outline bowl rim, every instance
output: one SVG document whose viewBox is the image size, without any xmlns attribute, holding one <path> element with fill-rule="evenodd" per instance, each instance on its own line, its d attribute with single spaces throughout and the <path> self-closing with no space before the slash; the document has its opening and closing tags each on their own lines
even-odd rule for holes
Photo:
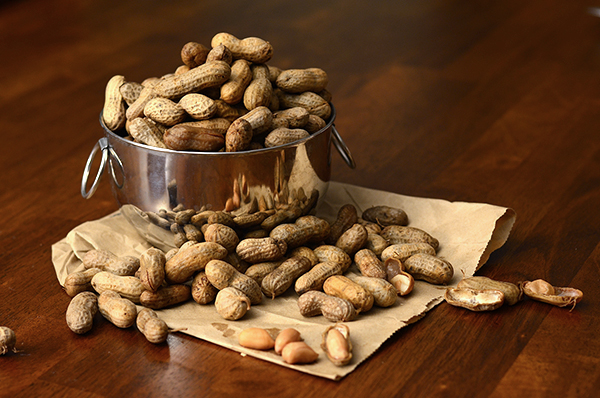
<svg viewBox="0 0 600 398">
<path fill-rule="evenodd" d="M 233 152 L 217 151 L 204 151 L 182 150 L 176 150 L 156 147 L 126 139 L 120 135 L 107 128 L 103 119 L 103 113 L 101 110 L 99 117 L 100 124 L 105 133 L 111 137 L 129 145 L 135 146 L 145 150 L 161 152 L 170 154 L 191 155 L 218 156 L 239 156 L 259 154 L 278 151 L 280 150 L 299 146 L 306 142 L 311 140 L 324 133 L 333 127 L 336 116 L 336 112 L 334 106 L 330 102 L 331 113 L 326 125 L 321 129 L 311 134 L 307 137 L 286 144 L 273 147 L 263 148 Z"/>
</svg>

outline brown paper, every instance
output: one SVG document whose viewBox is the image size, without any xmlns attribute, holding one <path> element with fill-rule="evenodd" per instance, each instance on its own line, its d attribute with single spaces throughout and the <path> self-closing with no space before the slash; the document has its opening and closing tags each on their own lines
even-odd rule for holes
<svg viewBox="0 0 600 398">
<path fill-rule="evenodd" d="M 274 299 L 264 298 L 262 303 L 254 306 L 240 321 L 227 321 L 219 316 L 213 305 L 200 305 L 192 301 L 172 308 L 157 311 L 160 317 L 173 329 L 182 329 L 182 332 L 242 353 L 317 376 L 337 380 L 350 373 L 380 347 L 396 331 L 420 318 L 443 299 L 444 289 L 424 282 L 416 281 L 413 293 L 403 298 L 399 298 L 394 306 L 387 308 L 374 308 L 348 323 L 353 347 L 353 359 L 347 366 L 337 367 L 330 362 L 320 347 L 322 331 L 332 324 L 321 316 L 306 318 L 299 315 L 296 293 L 291 289 L 285 294 Z M 329 220 L 335 219 L 338 209 L 346 203 L 353 203 L 360 213 L 372 205 L 386 205 L 404 209 L 409 216 L 410 225 L 425 230 L 440 241 L 439 256 L 448 259 L 456 271 L 450 285 L 454 285 L 464 276 L 470 276 L 487 261 L 491 253 L 505 244 L 517 216 L 512 209 L 491 205 L 411 197 L 339 183 L 331 182 L 327 194 L 317 210 L 317 215 Z M 91 248 L 105 249 L 120 255 L 139 255 L 153 244 L 165 251 L 174 246 L 171 234 L 152 224 L 132 206 L 125 206 L 118 211 L 99 220 L 85 223 L 77 227 L 52 247 L 52 258 L 60 285 L 69 273 L 83 269 L 80 258 Z M 318 362 L 308 365 L 288 365 L 271 350 L 266 352 L 243 348 L 237 342 L 238 333 L 249 326 L 277 330 L 292 327 L 298 330 L 307 344 L 319 353 Z"/>
</svg>

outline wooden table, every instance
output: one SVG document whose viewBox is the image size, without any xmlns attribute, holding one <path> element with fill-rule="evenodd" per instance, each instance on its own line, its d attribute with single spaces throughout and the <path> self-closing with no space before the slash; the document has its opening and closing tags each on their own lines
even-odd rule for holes
<svg viewBox="0 0 600 398">
<path fill-rule="evenodd" d="M 0 357 L 0 395 L 7 396 L 247 396 L 560 397 L 596 397 L 600 388 L 600 287 L 600 19 L 587 13 L 594 2 L 553 0 L 352 2 L 204 2 L 23 0 L 0 3 L 0 128 L 2 139 L 0 204 L 4 219 L 1 225 L 0 323 L 16 331 L 18 353 Z M 358 167 L 352 171 L 333 153 L 332 180 L 413 196 L 494 204 L 514 208 L 518 219 L 507 243 L 494 254 L 478 274 L 515 282 L 543 278 L 555 285 L 578 287 L 586 296 L 573 311 L 529 300 L 491 313 L 476 313 L 441 304 L 419 321 L 393 335 L 373 356 L 341 381 L 331 381 L 282 368 L 179 333 L 170 336 L 166 345 L 151 345 L 134 329 L 122 330 L 100 320 L 91 334 L 79 337 L 68 330 L 64 317 L 69 298 L 58 284 L 51 261 L 51 246 L 79 224 L 105 216 L 118 208 L 106 180 L 89 201 L 79 195 L 84 162 L 102 132 L 98 123 L 106 82 L 117 73 L 135 81 L 172 71 L 180 64 L 179 50 L 186 41 L 208 42 L 217 31 L 268 39 L 276 49 L 272 63 L 284 68 L 319 66 L 328 72 L 337 113 L 336 126 L 353 153 Z"/>
</svg>

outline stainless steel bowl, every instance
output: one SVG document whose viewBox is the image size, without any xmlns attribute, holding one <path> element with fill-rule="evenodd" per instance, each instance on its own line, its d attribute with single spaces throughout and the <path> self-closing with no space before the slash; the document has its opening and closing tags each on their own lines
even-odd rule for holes
<svg viewBox="0 0 600 398">
<path fill-rule="evenodd" d="M 146 211 L 157 211 L 161 209 L 172 209 L 179 205 L 198 210 L 204 207 L 216 210 L 241 211 L 261 201 L 269 204 L 285 202 L 298 197 L 323 196 L 327 190 L 331 171 L 331 142 L 336 147 L 348 165 L 354 169 L 354 160 L 334 126 L 335 110 L 332 106 L 332 115 L 324 128 L 308 137 L 290 144 L 277 147 L 239 152 L 214 152 L 178 151 L 151 147 L 131 141 L 111 131 L 105 125 L 100 114 L 100 122 L 105 134 L 96 144 L 89 155 L 82 178 L 81 193 L 84 198 L 90 198 L 95 191 L 105 170 L 109 173 L 113 193 L 119 205 L 132 204 Z M 99 150 L 102 154 L 101 161 L 97 174 L 89 190 L 87 188 L 93 161 Z"/>
</svg>

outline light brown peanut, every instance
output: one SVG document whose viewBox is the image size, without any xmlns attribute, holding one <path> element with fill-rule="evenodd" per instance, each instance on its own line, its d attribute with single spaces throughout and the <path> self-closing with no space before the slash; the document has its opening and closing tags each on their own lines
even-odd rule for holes
<svg viewBox="0 0 600 398">
<path fill-rule="evenodd" d="M 270 43 L 260 38 L 254 37 L 248 37 L 243 39 L 239 39 L 231 34 L 222 32 L 212 36 L 211 45 L 213 48 L 222 44 L 230 50 L 234 58 L 241 58 L 257 64 L 262 64 L 270 60 L 273 54 L 273 49 Z"/>
<path fill-rule="evenodd" d="M 291 69 L 283 70 L 278 76 L 275 83 L 281 90 L 291 93 L 300 93 L 308 91 L 317 92 L 324 90 L 328 83 L 328 77 L 325 71 L 319 68 L 308 68 L 306 69 Z"/>
<path fill-rule="evenodd" d="M 287 93 L 278 89 L 276 91 L 279 102 L 281 108 L 286 108 L 301 107 L 306 109 L 311 114 L 318 116 L 324 120 L 327 120 L 331 114 L 331 107 L 328 102 L 316 93 L 308 91 L 297 94 Z"/>
<path fill-rule="evenodd" d="M 179 65 L 175 70 L 174 74 L 181 74 L 186 72 L 190 70 L 191 69 L 189 66 L 185 65 Z"/>
<path fill-rule="evenodd" d="M 562 287 L 554 286 L 548 282 L 542 279 L 538 279 L 533 281 L 526 281 L 521 284 L 524 294 L 530 298 L 535 300 L 560 307 L 570 306 L 573 308 L 583 299 L 583 292 L 578 289 L 570 287 Z"/>
<path fill-rule="evenodd" d="M 498 281 L 484 276 L 473 276 L 471 277 L 463 278 L 456 286 L 457 289 L 468 288 L 479 290 L 499 290 L 503 292 L 504 296 L 504 302 L 509 305 L 514 305 L 522 299 L 523 293 L 521 289 L 514 283 Z"/>
<path fill-rule="evenodd" d="M 306 257 L 310 260 L 312 268 L 320 262 L 318 258 L 310 247 L 305 246 L 301 246 L 293 249 L 288 252 L 288 257 L 302 256 Z"/>
<path fill-rule="evenodd" d="M 321 347 L 325 352 L 329 360 L 336 366 L 343 366 L 348 364 L 352 358 L 352 345 L 350 339 L 350 331 L 347 325 L 339 323 L 328 327 L 323 333 Z"/>
<path fill-rule="evenodd" d="M 336 246 L 352 256 L 366 245 L 368 237 L 368 235 L 366 230 L 360 223 L 356 223 L 348 229 L 340 236 L 336 242 Z"/>
<path fill-rule="evenodd" d="M 99 250 L 93 249 L 86 252 L 82 259 L 82 262 L 85 269 L 96 268 L 115 274 L 115 275 L 128 276 L 134 275 L 140 265 L 138 257 L 128 256 L 119 257 L 106 250 Z"/>
<path fill-rule="evenodd" d="M 322 118 L 316 115 L 310 114 L 309 113 L 308 119 L 305 125 L 304 124 L 304 129 L 311 134 L 313 134 L 325 128 L 327 124 Z"/>
<path fill-rule="evenodd" d="M 159 95 L 154 91 L 154 86 L 159 79 L 148 84 L 141 83 L 143 87 L 137 99 L 126 109 L 125 114 L 127 120 L 132 120 L 143 116 L 143 112 L 146 104 L 152 99 Z"/>
<path fill-rule="evenodd" d="M 0 326 L 0 355 L 4 355 L 10 352 L 17 352 L 16 347 L 16 335 L 14 331 L 9 328 L 4 326 Z"/>
<path fill-rule="evenodd" d="M 233 55 L 229 49 L 222 44 L 220 44 L 210 50 L 207 56 L 206 62 L 218 61 L 217 60 L 225 62 L 232 66 L 233 62 Z"/>
<path fill-rule="evenodd" d="M 210 50 L 210 49 L 203 45 L 199 43 L 195 42 L 188 42 L 182 47 L 181 52 L 181 59 L 184 64 L 190 68 L 194 68 L 202 64 L 207 60 L 207 56 Z"/>
<path fill-rule="evenodd" d="M 304 108 L 300 107 L 296 107 L 292 108 L 284 109 L 273 113 L 273 128 L 277 128 L 282 127 L 293 129 L 300 128 L 304 129 L 308 122 L 310 115 L 308 111 Z"/>
<path fill-rule="evenodd" d="M 268 297 L 274 298 L 282 294 L 290 288 L 299 277 L 311 269 L 311 263 L 309 259 L 305 257 L 292 257 L 282 262 L 282 264 L 269 274 L 264 277 L 261 283 L 261 288 L 264 294 Z"/>
<path fill-rule="evenodd" d="M 270 237 L 264 238 L 250 238 L 241 240 L 236 248 L 236 252 L 241 259 L 252 264 L 262 262 L 275 261 L 281 259 L 287 250 L 287 244 L 283 241 L 274 239 Z"/>
<path fill-rule="evenodd" d="M 406 213 L 403 209 L 398 208 L 384 205 L 380 205 L 378 206 L 373 206 L 363 211 L 362 216 L 361 216 L 364 220 L 373 222 L 383 226 L 394 225 L 403 225 L 403 226 L 408 224 L 408 217 Z"/>
<path fill-rule="evenodd" d="M 207 226 L 204 232 L 205 241 L 217 243 L 224 247 L 229 253 L 234 253 L 236 247 L 239 242 L 238 236 L 234 229 L 226 225 L 218 223 L 214 223 Z"/>
<path fill-rule="evenodd" d="M 186 117 L 186 113 L 183 107 L 179 104 L 167 98 L 156 97 L 147 102 L 144 108 L 144 115 L 150 119 L 165 126 L 172 126 L 183 121 Z"/>
<path fill-rule="evenodd" d="M 454 275 L 454 271 L 453 267 L 449 261 L 433 255 L 424 253 L 418 253 L 406 259 L 403 263 L 405 270 L 412 275 L 415 279 L 419 279 L 434 284 L 444 285 L 449 283 Z"/>
<path fill-rule="evenodd" d="M 330 229 L 330 236 L 324 241 L 330 245 L 334 245 L 342 234 L 348 229 L 354 225 L 358 220 L 358 216 L 357 211 L 354 205 L 350 204 L 343 204 L 338 211 L 336 219 L 332 223 Z"/>
<path fill-rule="evenodd" d="M 445 293 L 444 297 L 446 302 L 454 306 L 464 308 L 473 311 L 492 311 L 502 306 L 504 299 L 504 294 L 498 290 L 480 290 L 468 288 L 448 288 Z"/>
<path fill-rule="evenodd" d="M 385 308 L 393 305 L 397 299 L 398 293 L 394 285 L 385 279 L 354 274 L 355 273 L 347 273 L 345 276 L 371 293 L 373 297 L 375 305 Z"/>
<path fill-rule="evenodd" d="M 137 142 L 159 148 L 165 148 L 167 147 L 164 141 L 163 133 L 157 125 L 149 119 L 141 117 L 136 117 L 128 122 L 127 126 L 127 130 L 133 139 Z"/>
<path fill-rule="evenodd" d="M 253 137 L 264 133 L 267 131 L 271 130 L 273 121 L 273 114 L 270 109 L 264 106 L 258 106 L 242 116 L 240 118 L 247 120 L 250 124 L 252 128 L 252 133 Z"/>
<path fill-rule="evenodd" d="M 304 215 L 299 217 L 295 220 L 294 224 L 303 230 L 307 233 L 307 243 L 319 243 L 325 240 L 329 236 L 330 232 L 330 227 L 329 223 L 325 220 L 315 216 L 311 215 Z"/>
<path fill-rule="evenodd" d="M 166 278 L 169 283 L 177 284 L 187 282 L 197 272 L 204 269 L 206 265 L 210 260 L 217 259 L 224 259 L 227 255 L 227 250 L 222 246 L 213 242 L 201 242 L 192 245 L 183 250 L 180 249 L 177 254 L 166 262 L 165 267 Z"/>
<path fill-rule="evenodd" d="M 125 298 L 130 300 L 136 303 L 140 303 L 140 296 L 144 290 L 144 288 L 139 278 L 132 276 L 119 276 L 106 271 L 102 271 L 93 276 L 91 282 L 92 286 L 96 292 L 100 294 L 106 291 L 113 291 Z"/>
<path fill-rule="evenodd" d="M 143 87 L 140 83 L 132 82 L 126 82 L 120 86 L 119 90 L 125 102 L 128 106 L 132 104 L 136 101 L 140 94 Z"/>
<path fill-rule="evenodd" d="M 203 64 L 191 69 L 187 72 L 176 75 L 175 74 L 161 78 L 152 88 L 158 96 L 171 99 L 179 97 L 189 93 L 196 92 L 211 87 L 219 86 L 228 80 L 231 72 L 230 65 L 222 61 L 215 61 Z"/>
<path fill-rule="evenodd" d="M 234 217 L 234 221 L 237 226 L 243 229 L 249 229 L 260 225 L 271 213 L 266 211 L 259 211 L 249 214 L 242 214 Z"/>
<path fill-rule="evenodd" d="M 151 291 L 156 291 L 165 281 L 165 268 L 166 258 L 165 254 L 162 250 L 155 248 L 149 248 L 140 255 L 140 267 L 139 278 L 144 289 Z"/>
<path fill-rule="evenodd" d="M 138 313 L 136 319 L 136 326 L 149 342 L 156 344 L 163 343 L 168 338 L 169 329 L 167 325 L 163 320 L 159 318 L 155 311 L 149 308 L 142 308 Z"/>
<path fill-rule="evenodd" d="M 191 297 L 191 290 L 190 286 L 183 284 L 174 284 L 161 287 L 155 291 L 144 290 L 140 296 L 140 304 L 145 307 L 153 309 L 160 309 L 173 306 L 188 301 Z"/>
<path fill-rule="evenodd" d="M 298 341 L 294 342 L 291 342 L 285 345 L 283 349 L 281 354 L 282 358 L 286 363 L 291 364 L 306 364 L 315 362 L 318 358 L 319 354 L 315 351 L 303 341 Z"/>
<path fill-rule="evenodd" d="M 428 244 L 432 247 L 437 250 L 439 246 L 439 241 L 428 233 L 418 228 L 399 225 L 391 225 L 384 227 L 380 234 L 383 238 L 387 240 L 389 244 L 408 243 L 423 242 Z"/>
<path fill-rule="evenodd" d="M 318 315 L 322 315 L 328 320 L 334 322 L 344 322 L 354 320 L 358 314 L 353 304 L 348 300 L 337 297 L 331 296 L 323 292 L 313 290 L 305 293 L 300 296 L 297 303 L 299 308 L 300 314 L 305 317 L 310 317 Z"/>
<path fill-rule="evenodd" d="M 178 150 L 211 151 L 217 151 L 225 146 L 225 138 L 223 134 L 212 129 L 189 125 L 182 123 L 169 128 L 163 135 L 164 146 L 169 149 Z"/>
<path fill-rule="evenodd" d="M 246 109 L 251 110 L 261 106 L 269 106 L 270 104 L 273 90 L 271 82 L 269 80 L 269 75 L 268 68 L 262 64 L 255 64 L 251 67 L 252 73 L 252 79 L 243 94 L 243 103 Z"/>
<path fill-rule="evenodd" d="M 373 252 L 378 256 L 381 256 L 382 252 L 390 245 L 383 237 L 376 233 L 371 232 L 367 230 L 368 231 L 367 236 L 367 242 L 365 247 L 369 249 Z"/>
<path fill-rule="evenodd" d="M 250 308 L 251 304 L 250 299 L 241 291 L 233 287 L 226 287 L 218 292 L 215 301 L 215 307 L 220 316 L 228 320 L 237 320 L 243 317 Z"/>
<path fill-rule="evenodd" d="M 300 332 L 293 328 L 286 328 L 280 331 L 276 337 L 275 341 L 274 348 L 276 354 L 281 355 L 284 347 L 291 342 L 302 341 L 301 337 Z"/>
<path fill-rule="evenodd" d="M 99 268 L 91 268 L 83 271 L 75 272 L 71 273 L 65 278 L 64 285 L 65 292 L 71 297 L 73 297 L 80 293 L 84 291 L 91 291 L 92 289 L 91 280 L 96 273 L 103 271 Z"/>
<path fill-rule="evenodd" d="M 348 300 L 351 302 L 359 313 L 366 312 L 371 309 L 374 303 L 374 297 L 370 292 L 358 284 L 352 281 L 348 277 L 341 275 L 335 275 L 326 279 L 323 285 L 323 290 L 326 294 Z"/>
<path fill-rule="evenodd" d="M 395 258 L 399 260 L 403 263 L 410 257 L 414 255 L 419 253 L 423 253 L 435 256 L 436 252 L 435 249 L 426 243 L 418 242 L 416 243 L 406 243 L 394 244 L 387 247 L 383 250 L 381 254 L 381 259 L 385 262 L 389 258 Z"/>
<path fill-rule="evenodd" d="M 66 322 L 69 328 L 76 334 L 82 334 L 86 333 L 92 329 L 94 317 L 98 311 L 98 299 L 95 293 L 86 291 L 76 294 L 71 300 L 67 308 L 66 315 Z"/>
<path fill-rule="evenodd" d="M 268 331 L 262 328 L 255 327 L 251 327 L 241 331 L 238 337 L 238 341 L 241 346 L 248 348 L 259 350 L 269 350 L 275 347 L 275 341 Z"/>
<path fill-rule="evenodd" d="M 265 147 L 274 147 L 289 144 L 305 138 L 309 137 L 309 133 L 305 130 L 301 129 L 291 129 L 283 127 L 279 127 L 271 131 L 265 138 Z"/>
<path fill-rule="evenodd" d="M 212 285 L 221 290 L 227 287 L 234 287 L 244 293 L 250 300 L 252 304 L 259 304 L 262 300 L 262 293 L 260 287 L 255 280 L 235 269 L 232 265 L 221 260 L 212 260 L 207 263 L 205 270 L 208 279 Z"/>
<path fill-rule="evenodd" d="M 316 265 L 298 278 L 295 283 L 295 290 L 298 295 L 301 295 L 310 290 L 321 290 L 326 279 L 333 275 L 341 275 L 343 272 L 343 266 L 337 262 L 327 261 L 329 262 L 322 262 Z"/>
<path fill-rule="evenodd" d="M 269 74 L 269 80 L 274 84 L 278 76 L 282 71 L 282 69 L 278 67 L 271 65 L 266 65 L 268 66 Z"/>
<path fill-rule="evenodd" d="M 207 304 L 211 302 L 215 299 L 217 294 L 219 290 L 212 285 L 204 271 L 199 271 L 194 277 L 191 287 L 191 292 L 193 300 L 199 304 Z"/>
<path fill-rule="evenodd" d="M 319 260 L 319 262 L 324 262 L 331 261 L 339 263 L 342 267 L 344 273 L 352 263 L 352 258 L 345 252 L 341 249 L 335 246 L 327 245 L 323 245 L 316 247 L 313 251 L 316 256 Z"/>
<path fill-rule="evenodd" d="M 381 278 L 386 278 L 386 274 L 384 264 L 379 258 L 372 250 L 366 248 L 358 251 L 354 256 L 354 260 L 362 275 L 370 277 Z"/>
<path fill-rule="evenodd" d="M 105 89 L 105 97 L 102 115 L 104 123 L 109 130 L 114 131 L 118 130 L 124 127 L 126 119 L 125 112 L 125 103 L 122 95 L 120 91 L 120 88 L 126 81 L 123 75 L 114 75 L 108 82 Z"/>
<path fill-rule="evenodd" d="M 231 123 L 225 135 L 225 150 L 228 152 L 237 152 L 246 150 L 249 146 L 253 136 L 252 128 L 251 124 L 246 119 L 238 118 Z"/>
<path fill-rule="evenodd" d="M 254 264 L 247 268 L 245 272 L 246 275 L 255 280 L 258 284 L 260 286 L 264 277 L 275 270 L 283 261 L 275 261 L 273 262 L 266 262 Z"/>
<path fill-rule="evenodd" d="M 250 64 L 247 60 L 239 59 L 234 61 L 231 67 L 231 74 L 229 80 L 222 85 L 220 91 L 220 98 L 225 102 L 232 105 L 240 102 L 243 98 L 244 92 L 249 84 L 252 80 L 252 71 L 250 67 Z"/>
<path fill-rule="evenodd" d="M 216 99 L 215 104 L 217 109 L 215 115 L 215 116 L 220 118 L 224 118 L 231 122 L 240 117 L 248 113 L 248 110 L 242 106 L 233 106 L 226 103 L 220 99 Z"/>
<path fill-rule="evenodd" d="M 300 227 L 295 224 L 283 223 L 273 228 L 269 234 L 270 237 L 281 240 L 285 241 L 288 249 L 295 248 L 301 246 L 305 244 L 309 241 L 310 237 L 308 230 Z"/>
<path fill-rule="evenodd" d="M 103 317 L 119 328 L 128 328 L 134 325 L 137 315 L 137 309 L 135 305 L 131 300 L 121 297 L 117 292 L 110 290 L 101 292 L 98 298 L 98 308 Z"/>
<path fill-rule="evenodd" d="M 215 115 L 217 108 L 214 100 L 200 93 L 190 93 L 185 95 L 179 100 L 178 104 L 188 115 L 197 120 L 205 120 L 210 118 Z"/>
</svg>

